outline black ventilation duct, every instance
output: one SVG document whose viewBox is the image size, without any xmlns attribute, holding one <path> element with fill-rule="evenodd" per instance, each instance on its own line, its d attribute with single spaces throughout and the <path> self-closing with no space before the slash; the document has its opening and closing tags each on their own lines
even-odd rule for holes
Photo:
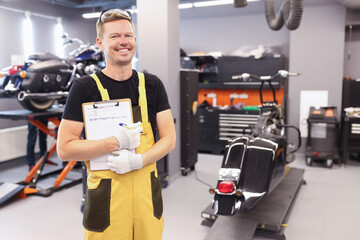
<svg viewBox="0 0 360 240">
<path fill-rule="evenodd" d="M 275 14 L 274 5 L 274 0 L 265 0 L 265 9 L 266 17 L 269 27 L 273 30 L 279 30 L 285 25 L 289 30 L 293 30 L 297 29 L 300 25 L 304 7 L 304 3 L 303 0 L 288 0 L 283 2 L 277 15 Z"/>
<path fill-rule="evenodd" d="M 273 30 L 277 30 L 281 29 L 285 25 L 290 30 L 294 30 L 298 28 L 300 24 L 303 12 L 304 6 L 303 0 L 287 0 L 283 2 L 277 15 L 275 14 L 274 5 L 274 0 L 265 0 L 265 9 L 266 17 L 269 27 Z M 233 4 L 235 8 L 246 7 L 248 3 L 247 4 L 247 0 L 234 0 L 234 4 Z"/>
<path fill-rule="evenodd" d="M 234 6 L 235 8 L 246 7 L 247 5 L 247 0 L 234 0 Z"/>
</svg>

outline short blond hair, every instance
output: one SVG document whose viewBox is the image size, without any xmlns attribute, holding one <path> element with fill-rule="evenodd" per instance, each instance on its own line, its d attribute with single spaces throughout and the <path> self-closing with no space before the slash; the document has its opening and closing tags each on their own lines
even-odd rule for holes
<svg viewBox="0 0 360 240">
<path fill-rule="evenodd" d="M 100 16 L 99 19 L 98 19 L 96 24 L 97 38 L 101 39 L 103 36 L 104 30 L 103 25 L 108 22 L 119 20 L 125 20 L 129 21 L 133 29 L 133 30 L 135 34 L 135 26 L 133 22 L 129 19 L 121 14 L 117 12 L 112 12 L 110 16 L 105 19 L 103 20 L 105 21 L 101 21 Z"/>
</svg>

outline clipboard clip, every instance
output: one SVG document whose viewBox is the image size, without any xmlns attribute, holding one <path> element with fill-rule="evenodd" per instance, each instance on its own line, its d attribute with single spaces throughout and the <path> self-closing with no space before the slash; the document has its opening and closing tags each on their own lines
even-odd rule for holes
<svg viewBox="0 0 360 240">
<path fill-rule="evenodd" d="M 93 108 L 98 108 L 98 105 L 97 107 L 96 103 L 97 102 L 93 103 Z M 115 106 L 119 106 L 119 102 L 117 101 L 116 100 Z"/>
</svg>

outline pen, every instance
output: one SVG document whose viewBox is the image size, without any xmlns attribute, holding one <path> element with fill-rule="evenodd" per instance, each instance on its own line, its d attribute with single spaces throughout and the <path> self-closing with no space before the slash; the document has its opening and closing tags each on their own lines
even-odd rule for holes
<svg viewBox="0 0 360 240">
<path fill-rule="evenodd" d="M 132 130 L 136 128 L 131 127 L 124 123 L 119 123 L 119 125 L 126 128 Z M 139 133 L 144 133 L 142 131 Z"/>
</svg>

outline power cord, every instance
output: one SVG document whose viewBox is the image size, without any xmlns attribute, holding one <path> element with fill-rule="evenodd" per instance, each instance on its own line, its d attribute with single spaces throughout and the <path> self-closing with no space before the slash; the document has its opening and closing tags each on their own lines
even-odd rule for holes
<svg viewBox="0 0 360 240">
<path fill-rule="evenodd" d="M 207 186 L 211 188 L 214 187 L 212 186 L 199 178 L 198 177 L 197 172 L 194 168 L 195 178 L 195 179 Z"/>
<path fill-rule="evenodd" d="M 298 144 L 296 148 L 290 152 L 289 151 L 288 155 L 294 153 L 300 149 L 302 143 L 301 140 L 301 133 L 299 129 L 299 128 L 296 127 L 292 125 L 282 125 L 282 127 L 288 128 L 292 128 L 296 130 L 298 137 Z"/>
</svg>

